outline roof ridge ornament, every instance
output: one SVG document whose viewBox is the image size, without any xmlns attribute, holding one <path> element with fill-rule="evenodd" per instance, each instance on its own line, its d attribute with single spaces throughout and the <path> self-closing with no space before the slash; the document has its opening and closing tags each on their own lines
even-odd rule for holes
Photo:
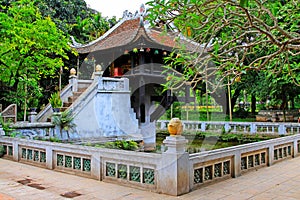
<svg viewBox="0 0 300 200">
<path fill-rule="evenodd" d="M 146 9 L 144 4 L 141 4 L 140 9 L 135 12 L 135 14 L 132 13 L 127 10 L 126 9 L 123 13 L 123 20 L 127 20 L 140 18 L 140 25 L 143 26 L 144 22 L 143 24 L 143 19 L 146 14 Z"/>
<path fill-rule="evenodd" d="M 72 36 L 70 36 L 71 40 L 72 40 L 72 44 L 74 47 L 78 47 L 83 46 L 81 45 L 83 44 L 76 42 L 75 38 Z"/>
<path fill-rule="evenodd" d="M 144 27 L 144 17 L 146 12 L 145 5 L 143 4 L 141 4 L 139 12 L 140 20 L 140 26 L 143 27 Z"/>
</svg>

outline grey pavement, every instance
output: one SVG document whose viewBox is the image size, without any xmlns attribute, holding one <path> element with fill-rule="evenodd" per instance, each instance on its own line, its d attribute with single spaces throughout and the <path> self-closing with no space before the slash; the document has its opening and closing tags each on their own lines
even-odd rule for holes
<svg viewBox="0 0 300 200">
<path fill-rule="evenodd" d="M 249 172 L 237 178 L 229 179 L 203 187 L 199 189 L 178 197 L 155 193 L 149 191 L 137 189 L 99 181 L 46 169 L 2 159 L 0 159 L 0 200 L 34 200 L 71 199 L 70 197 L 78 195 L 79 196 L 71 198 L 77 200 L 157 200 L 169 200 L 173 199 L 186 200 L 242 200 L 246 199 L 253 200 L 300 200 L 300 157 L 283 161 L 272 166 L 263 168 Z M 63 196 L 69 194 L 69 198 Z"/>
</svg>

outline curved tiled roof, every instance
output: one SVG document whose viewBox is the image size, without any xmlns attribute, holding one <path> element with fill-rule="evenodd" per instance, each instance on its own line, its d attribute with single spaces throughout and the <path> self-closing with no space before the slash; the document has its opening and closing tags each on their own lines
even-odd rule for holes
<svg viewBox="0 0 300 200">
<path fill-rule="evenodd" d="M 181 45 L 185 46 L 186 50 L 191 51 L 199 51 L 199 44 L 188 39 L 184 37 L 177 32 L 167 32 L 167 33 L 154 29 L 149 28 L 145 28 L 141 23 L 142 18 L 136 18 L 132 19 L 124 19 L 117 24 L 102 36 L 94 41 L 84 45 L 71 46 L 76 49 L 79 53 L 87 53 L 115 48 L 127 45 L 129 45 L 137 40 L 142 37 L 146 39 L 148 44 L 163 46 L 171 48 L 177 48 Z"/>
</svg>

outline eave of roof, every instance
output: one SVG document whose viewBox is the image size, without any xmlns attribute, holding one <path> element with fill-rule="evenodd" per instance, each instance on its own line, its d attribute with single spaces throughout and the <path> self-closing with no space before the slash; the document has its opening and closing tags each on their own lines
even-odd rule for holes
<svg viewBox="0 0 300 200">
<path fill-rule="evenodd" d="M 180 46 L 184 45 L 186 50 L 191 51 L 198 51 L 201 49 L 201 45 L 186 38 L 177 32 L 162 32 L 154 29 L 142 27 L 140 23 L 141 18 L 135 18 L 133 19 L 123 19 L 103 35 L 97 39 L 87 44 L 83 45 L 73 45 L 72 47 L 76 49 L 80 53 L 87 53 L 115 48 L 131 44 L 132 42 L 136 41 L 143 36 L 149 42 L 155 43 L 160 46 L 165 46 L 171 48 L 171 49 L 176 48 L 180 48 Z"/>
</svg>

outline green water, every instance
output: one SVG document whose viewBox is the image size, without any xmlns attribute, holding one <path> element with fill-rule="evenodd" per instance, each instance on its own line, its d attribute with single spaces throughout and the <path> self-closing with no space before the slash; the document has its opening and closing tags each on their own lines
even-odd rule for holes
<svg viewBox="0 0 300 200">
<path fill-rule="evenodd" d="M 188 141 L 187 147 L 187 151 L 190 153 L 194 153 L 216 149 L 224 148 L 239 145 L 244 143 L 248 143 L 247 142 L 233 141 L 223 141 L 218 137 L 210 137 L 200 138 L 194 135 L 184 135 L 184 136 Z M 161 152 L 161 146 L 163 142 L 163 140 L 169 135 L 162 133 L 158 133 L 156 137 L 157 152 Z"/>
</svg>

